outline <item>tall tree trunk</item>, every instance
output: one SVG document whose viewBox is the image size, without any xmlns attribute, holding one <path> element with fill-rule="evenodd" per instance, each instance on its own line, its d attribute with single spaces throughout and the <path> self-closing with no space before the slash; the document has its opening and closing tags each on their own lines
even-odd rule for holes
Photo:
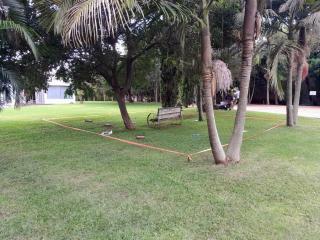
<svg viewBox="0 0 320 240">
<path fill-rule="evenodd" d="M 162 96 L 161 92 L 162 86 L 161 79 L 159 82 L 159 104 L 160 102 L 162 106 L 163 103 L 162 102 Z"/>
<path fill-rule="evenodd" d="M 303 64 L 298 64 L 297 73 L 297 77 L 295 85 L 295 91 L 293 105 L 293 122 L 295 126 L 297 124 L 298 114 L 298 110 L 300 102 L 301 89 L 302 81 Z"/>
<path fill-rule="evenodd" d="M 275 91 L 274 95 L 275 101 L 275 105 L 279 105 L 279 101 L 277 93 Z"/>
<path fill-rule="evenodd" d="M 181 36 L 177 33 L 179 33 L 179 24 L 174 24 L 164 28 L 165 34 L 164 33 L 165 38 L 160 45 L 160 50 L 162 58 L 161 61 L 161 91 L 162 107 L 172 107 L 176 106 L 179 96 L 179 87 L 181 79 L 181 67 L 180 63 L 181 55 Z"/>
<path fill-rule="evenodd" d="M 134 103 L 134 102 L 131 89 L 129 89 L 128 92 L 128 99 L 130 103 Z"/>
<path fill-rule="evenodd" d="M 252 62 L 254 46 L 255 30 L 255 20 L 257 12 L 257 0 L 247 0 L 245 6 L 245 12 L 243 28 L 243 35 L 242 58 L 240 78 L 240 95 L 238 107 L 235 120 L 235 123 L 232 136 L 228 147 L 227 154 L 228 161 L 235 162 L 240 162 L 240 154 L 243 137 L 243 133 L 245 124 L 245 117 L 248 99 L 248 92 L 250 83 L 250 79 L 252 68 Z"/>
<path fill-rule="evenodd" d="M 134 102 L 132 98 L 131 90 L 131 86 L 133 81 L 134 75 L 134 61 L 132 59 L 132 53 L 131 47 L 128 42 L 128 49 L 126 65 L 126 78 L 125 85 L 128 90 L 129 102 L 132 103 Z"/>
<path fill-rule="evenodd" d="M 209 138 L 213 156 L 216 164 L 226 164 L 226 158 L 225 153 L 220 140 L 214 116 L 211 85 L 213 75 L 212 70 L 212 56 L 211 39 L 209 27 L 209 15 L 207 7 L 207 0 L 202 0 L 202 15 L 203 19 L 201 34 L 201 46 L 202 68 L 203 92 L 203 99 L 204 99 L 206 115 L 208 128 Z"/>
<path fill-rule="evenodd" d="M 131 119 L 127 110 L 125 99 L 125 92 L 120 90 L 115 90 L 115 96 L 118 103 L 118 104 L 123 122 L 126 128 L 126 129 L 131 130 L 135 129 L 135 127 Z"/>
<path fill-rule="evenodd" d="M 267 105 L 270 105 L 270 84 L 269 80 L 267 80 L 266 93 L 266 101 Z"/>
<path fill-rule="evenodd" d="M 294 126 L 293 117 L 293 108 L 292 104 L 293 84 L 293 56 L 294 58 L 293 50 L 289 50 L 291 51 L 289 57 L 288 62 L 289 60 L 288 67 L 289 72 L 287 81 L 286 98 L 286 108 L 287 116 L 286 114 L 287 121 L 287 125 L 288 127 L 292 127 Z"/>
<path fill-rule="evenodd" d="M 295 92 L 293 106 L 293 120 L 295 126 L 297 124 L 298 116 L 298 110 L 300 102 L 301 88 L 302 83 L 303 79 L 303 72 L 304 66 L 306 59 L 306 47 L 307 43 L 306 34 L 306 27 L 302 26 L 299 31 L 299 35 L 298 44 L 302 47 L 301 52 L 298 52 L 297 55 L 298 60 L 297 63 L 298 64 L 297 69 L 297 76 L 295 86 Z"/>
<path fill-rule="evenodd" d="M 154 94 L 155 102 L 158 103 L 158 97 L 159 85 L 158 80 L 155 81 L 155 85 Z"/>
<path fill-rule="evenodd" d="M 253 85 L 251 94 L 249 94 L 250 92 L 250 86 L 248 92 L 249 92 L 248 95 L 249 95 L 248 99 L 249 97 L 248 101 L 249 99 L 249 104 L 251 104 L 255 93 L 256 81 L 255 77 L 253 77 Z"/>
<path fill-rule="evenodd" d="M 165 107 L 172 107 L 176 106 L 178 98 L 179 91 L 178 76 L 178 69 L 174 60 L 174 62 L 170 60 L 163 59 L 162 61 L 161 70 L 161 76 L 162 82 L 161 87 L 161 92 L 162 106 Z"/>
<path fill-rule="evenodd" d="M 201 87 L 201 83 L 199 82 L 197 86 L 197 101 L 198 117 L 198 121 L 203 121 L 203 105 L 202 100 Z"/>
</svg>

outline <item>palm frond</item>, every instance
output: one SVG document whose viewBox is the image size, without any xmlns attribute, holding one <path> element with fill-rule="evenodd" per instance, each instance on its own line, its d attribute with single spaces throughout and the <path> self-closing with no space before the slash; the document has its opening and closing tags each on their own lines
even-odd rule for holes
<svg viewBox="0 0 320 240">
<path fill-rule="evenodd" d="M 213 71 L 216 81 L 216 90 L 217 92 L 222 91 L 220 92 L 225 92 L 228 90 L 229 90 L 233 83 L 232 75 L 230 70 L 229 70 L 227 66 L 223 61 L 219 60 L 214 60 L 213 63 Z"/>
<path fill-rule="evenodd" d="M 52 25 L 54 27 L 54 31 L 57 35 L 58 34 L 62 32 L 62 28 L 63 22 L 62 22 L 65 15 L 69 10 L 72 6 L 73 2 L 72 0 L 62 0 L 61 4 L 59 4 L 59 10 L 54 12 L 53 18 Z"/>
<path fill-rule="evenodd" d="M 312 28 L 320 28 L 320 10 L 316 12 L 314 12 L 302 20 L 302 24 L 306 26 L 308 26 Z"/>
<path fill-rule="evenodd" d="M 280 49 L 276 50 L 275 51 L 272 55 L 272 56 L 270 60 L 269 66 L 267 70 L 267 74 L 264 76 L 270 80 L 271 86 L 274 89 L 278 96 L 280 100 L 283 100 L 284 98 L 284 92 L 281 83 L 278 78 L 278 70 L 280 55 Z"/>
<path fill-rule="evenodd" d="M 8 20 L 0 20 L 0 30 L 13 30 L 20 34 L 24 39 L 27 43 L 32 51 L 36 59 L 39 59 L 39 53 L 37 48 L 34 42 L 33 38 L 34 32 L 27 27 L 23 25 L 15 23 L 14 21 Z"/>
<path fill-rule="evenodd" d="M 287 11 L 291 14 L 293 14 L 302 9 L 305 2 L 305 0 L 288 0 L 280 6 L 279 11 L 280 13 L 287 12 Z"/>
<path fill-rule="evenodd" d="M 61 21 L 62 37 L 65 43 L 69 43 L 72 39 L 75 45 L 87 45 L 92 42 L 96 42 L 100 35 L 101 39 L 106 35 L 113 35 L 120 25 L 128 27 L 128 24 L 130 20 L 130 16 L 134 17 L 135 13 L 139 13 L 143 14 L 141 7 L 138 3 L 138 1 L 112 0 L 79 0 L 73 5 L 65 15 L 63 20 Z"/>
<path fill-rule="evenodd" d="M 287 58 L 291 56 L 291 52 L 294 51 L 301 51 L 300 47 L 296 43 L 286 40 L 288 41 L 282 41 L 277 44 L 272 47 L 274 48 L 269 49 L 269 53 L 267 63 L 267 73 L 265 77 L 269 80 L 270 80 L 271 86 L 275 91 L 280 99 L 280 100 L 284 99 L 284 91 L 283 91 L 281 83 L 278 78 L 279 73 L 278 70 L 279 65 L 282 60 Z"/>
<path fill-rule="evenodd" d="M 62 37 L 65 44 L 72 44 L 80 46 L 87 45 L 105 37 L 114 36 L 118 29 L 121 27 L 130 29 L 130 22 L 134 19 L 144 15 L 143 7 L 149 8 L 154 7 L 158 9 L 163 15 L 163 17 L 174 21 L 188 19 L 188 14 L 186 8 L 181 5 L 172 3 L 173 2 L 162 0 L 78 0 L 73 5 L 63 16 L 59 22 L 56 22 L 56 30 L 61 32 Z"/>
<path fill-rule="evenodd" d="M 2 0 L 0 4 L 0 15 L 2 15 L 2 19 L 12 20 L 13 21 L 18 22 L 22 24 L 26 24 L 27 20 L 26 16 L 25 7 L 23 3 L 19 0 Z"/>
<path fill-rule="evenodd" d="M 48 32 L 53 29 L 56 34 L 60 34 L 62 31 L 61 26 L 62 28 L 62 21 L 64 16 L 72 6 L 74 2 L 73 0 L 39 0 L 35 2 L 36 6 L 40 13 L 39 16 L 39 21 L 40 23 L 47 31 Z"/>
</svg>

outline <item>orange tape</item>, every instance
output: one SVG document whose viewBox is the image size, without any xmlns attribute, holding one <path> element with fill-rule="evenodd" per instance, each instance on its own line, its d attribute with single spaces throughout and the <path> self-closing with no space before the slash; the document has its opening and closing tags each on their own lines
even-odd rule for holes
<svg viewBox="0 0 320 240">
<path fill-rule="evenodd" d="M 211 148 L 207 149 L 194 153 L 189 154 L 169 149 L 162 148 L 153 146 L 151 145 L 139 143 L 127 140 L 109 136 L 104 136 L 95 132 L 90 131 L 65 125 L 51 120 L 49 119 L 44 119 L 42 120 L 58 126 L 76 131 L 83 132 L 96 135 L 105 138 L 121 142 L 127 144 L 143 148 L 146 148 L 155 150 L 163 152 L 171 153 L 176 155 L 183 156 L 187 157 L 187 160 L 190 161 L 192 160 L 192 156 L 198 155 L 212 150 Z M 283 123 L 278 123 L 270 128 L 265 130 L 261 133 L 251 136 L 242 139 L 245 141 L 248 140 L 255 139 L 261 136 L 265 133 L 284 125 Z M 226 147 L 230 144 L 225 144 L 221 147 Z"/>
<path fill-rule="evenodd" d="M 262 133 L 251 136 L 249 136 L 245 138 L 242 139 L 244 140 L 248 140 L 255 139 L 263 135 L 263 134 L 272 130 L 280 127 L 284 125 L 283 123 L 277 123 L 277 124 L 268 129 L 264 130 Z"/>
<path fill-rule="evenodd" d="M 265 130 L 261 133 L 251 136 L 244 138 L 243 139 L 244 141 L 248 140 L 255 139 L 261 136 L 265 133 L 277 128 L 284 125 L 283 123 L 279 124 L 279 123 L 270 128 Z M 195 155 L 201 154 L 212 150 L 211 148 L 209 149 L 204 150 L 194 153 L 190 154 L 191 157 Z M 230 144 L 225 144 L 223 145 L 222 146 L 222 147 L 226 147 Z"/>
<path fill-rule="evenodd" d="M 151 145 L 139 143 L 131 141 L 118 138 L 109 136 L 104 136 L 95 132 L 90 131 L 78 128 L 72 127 L 47 119 L 44 119 L 42 120 L 50 123 L 64 128 L 69 129 L 76 131 L 83 132 L 96 135 L 101 137 L 117 141 L 131 145 L 144 148 L 147 148 L 163 152 L 166 152 L 178 155 L 187 157 L 188 160 L 191 160 L 191 156 L 189 154 L 180 152 L 173 150 L 157 147 Z"/>
</svg>

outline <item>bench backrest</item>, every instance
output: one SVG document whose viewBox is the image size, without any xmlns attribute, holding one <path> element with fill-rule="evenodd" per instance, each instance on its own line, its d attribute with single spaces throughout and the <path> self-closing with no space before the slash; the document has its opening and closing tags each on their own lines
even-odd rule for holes
<svg viewBox="0 0 320 240">
<path fill-rule="evenodd" d="M 181 118 L 181 108 L 179 107 L 170 107 L 168 108 L 159 108 L 158 111 L 158 115 L 157 113 L 158 120 L 173 119 L 177 118 Z"/>
</svg>

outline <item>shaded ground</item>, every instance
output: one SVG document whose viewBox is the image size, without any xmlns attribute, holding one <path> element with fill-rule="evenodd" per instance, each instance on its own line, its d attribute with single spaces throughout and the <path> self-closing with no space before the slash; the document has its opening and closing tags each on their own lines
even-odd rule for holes
<svg viewBox="0 0 320 240">
<path fill-rule="evenodd" d="M 299 127 L 291 129 L 283 127 L 262 136 L 252 141 L 246 141 L 243 147 L 242 162 L 237 165 L 226 167 L 213 166 L 210 154 L 200 155 L 190 163 L 183 157 L 135 147 L 104 139 L 93 135 L 68 130 L 44 122 L 41 118 L 64 117 L 72 117 L 66 123 L 100 131 L 102 122 L 111 121 L 115 127 L 115 135 L 130 139 L 135 133 L 123 131 L 117 107 L 114 103 L 91 103 L 93 104 L 57 106 L 37 106 L 24 108 L 19 111 L 6 110 L 0 114 L 0 239 L 177 239 L 319 239 L 320 229 L 320 164 L 319 160 L 320 138 L 320 126 L 318 120 L 301 118 Z M 207 143 L 203 140 L 206 129 L 204 123 L 195 122 L 196 112 L 192 109 L 184 111 L 187 118 L 180 127 L 168 126 L 161 130 L 152 130 L 145 128 L 145 118 L 148 113 L 156 111 L 157 106 L 150 104 L 129 104 L 129 111 L 138 126 L 137 132 L 142 131 L 157 144 L 181 149 L 187 151 L 197 149 L 197 144 L 192 145 L 191 135 L 195 130 L 200 132 L 199 146 L 205 147 Z M 217 112 L 219 130 L 224 142 L 228 139 L 231 129 L 233 112 Z M 265 123 L 261 120 L 251 118 L 247 127 L 249 135 L 265 127 Z M 249 113 L 249 117 L 284 120 L 284 116 L 259 113 Z M 96 120 L 97 125 L 84 125 L 83 116 L 99 114 Z"/>
</svg>

